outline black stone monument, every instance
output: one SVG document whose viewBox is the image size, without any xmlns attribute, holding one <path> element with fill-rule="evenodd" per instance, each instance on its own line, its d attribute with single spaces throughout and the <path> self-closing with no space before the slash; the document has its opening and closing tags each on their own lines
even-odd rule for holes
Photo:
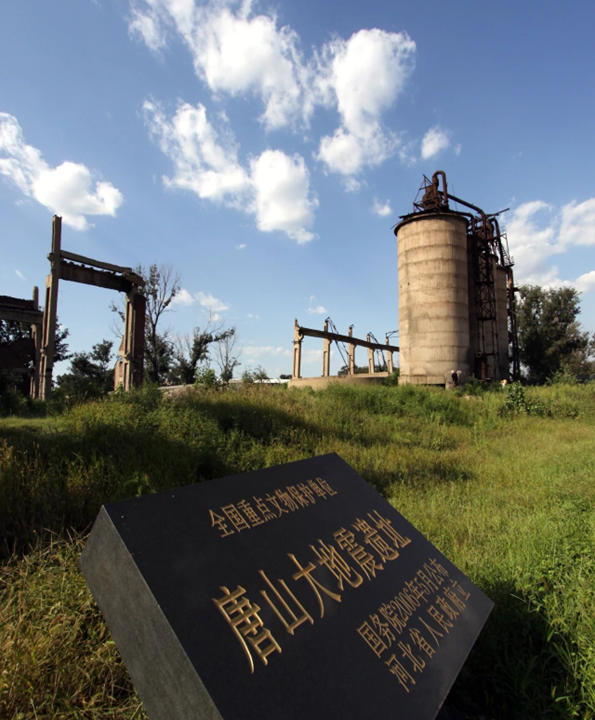
<svg viewBox="0 0 595 720">
<path fill-rule="evenodd" d="M 426 720 L 435 718 L 494 604 L 442 554 L 335 453 L 302 461 L 105 505 L 100 512 L 80 560 L 80 568 L 102 612 L 151 720 L 311 720 L 384 718 Z"/>
</svg>

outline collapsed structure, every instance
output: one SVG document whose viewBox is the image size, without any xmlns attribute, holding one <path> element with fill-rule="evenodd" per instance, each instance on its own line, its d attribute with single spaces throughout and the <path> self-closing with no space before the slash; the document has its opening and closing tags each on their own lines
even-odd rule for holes
<svg viewBox="0 0 595 720">
<path fill-rule="evenodd" d="M 449 385 L 454 374 L 456 382 L 472 375 L 481 380 L 501 380 L 518 379 L 520 372 L 515 307 L 515 291 L 511 259 L 505 233 L 501 232 L 498 217 L 503 211 L 489 215 L 478 207 L 449 193 L 445 173 L 437 170 L 430 180 L 424 176 L 423 195 L 411 214 L 402 216 L 394 231 L 398 239 L 400 383 Z M 473 212 L 454 210 L 450 207 L 452 201 Z"/>
<path fill-rule="evenodd" d="M 130 268 L 118 266 L 79 255 L 62 249 L 61 244 L 62 217 L 54 216 L 52 226 L 52 247 L 48 257 L 51 268 L 46 280 L 45 302 L 43 312 L 38 309 L 38 287 L 34 288 L 32 301 L 0 295 L 0 319 L 31 324 L 31 337 L 0 345 L 0 367 L 23 373 L 31 373 L 30 397 L 48 400 L 51 392 L 55 349 L 59 281 L 64 280 L 120 291 L 126 294 L 123 335 L 116 372 L 116 386 L 121 385 L 125 391 L 143 383 L 144 336 L 146 300 L 142 292 L 144 280 Z"/>
</svg>

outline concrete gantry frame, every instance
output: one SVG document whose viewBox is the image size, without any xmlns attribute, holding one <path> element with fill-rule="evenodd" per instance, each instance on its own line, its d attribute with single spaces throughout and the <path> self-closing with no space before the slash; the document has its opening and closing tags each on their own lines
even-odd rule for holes
<svg viewBox="0 0 595 720">
<path fill-rule="evenodd" d="M 121 381 L 124 391 L 140 385 L 143 379 L 144 333 L 146 300 L 141 291 L 144 284 L 143 279 L 131 269 L 99 261 L 66 251 L 61 249 L 61 236 L 62 218 L 54 215 L 52 229 L 52 248 L 48 258 L 51 264 L 50 274 L 46 278 L 46 291 L 43 320 L 38 398 L 49 399 L 51 390 L 55 347 L 59 280 L 66 280 L 115 290 L 126 293 L 126 304 L 124 334 L 119 353 L 122 358 Z"/>
<path fill-rule="evenodd" d="M 31 325 L 31 340 L 25 341 L 31 344 L 34 361 L 34 368 L 30 386 L 30 398 L 37 398 L 39 390 L 39 365 L 41 345 L 41 328 L 44 314 L 39 309 L 39 294 L 38 287 L 34 287 L 32 299 L 28 300 L 6 296 L 0 296 L 0 320 L 21 322 Z M 14 360 L 19 361 L 18 353 L 11 353 L 11 343 L 4 354 L 8 356 L 15 355 Z M 29 371 L 11 364 L 11 370 L 19 372 Z M 0 367 L 4 366 L 5 357 L 0 354 Z M 28 354 L 27 348 L 25 354 Z"/>
<path fill-rule="evenodd" d="M 373 351 L 379 350 L 387 353 L 387 366 L 389 374 L 393 372 L 393 352 L 399 352 L 399 347 L 390 345 L 388 335 L 385 346 L 379 343 L 371 342 L 369 333 L 366 340 L 353 338 L 353 325 L 349 328 L 347 336 L 328 331 L 328 320 L 324 324 L 324 331 L 300 326 L 296 318 L 294 326 L 294 343 L 292 379 L 301 378 L 301 363 L 302 341 L 305 336 L 314 337 L 323 339 L 323 358 L 322 377 L 330 377 L 330 348 L 332 341 L 348 343 L 348 375 L 355 375 L 355 347 L 360 346 L 368 348 L 368 357 L 369 371 L 372 375 L 375 372 Z"/>
</svg>

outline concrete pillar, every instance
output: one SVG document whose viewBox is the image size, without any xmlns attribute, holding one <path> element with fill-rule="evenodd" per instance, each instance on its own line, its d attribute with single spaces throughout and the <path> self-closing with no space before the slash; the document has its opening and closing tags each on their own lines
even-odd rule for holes
<svg viewBox="0 0 595 720">
<path fill-rule="evenodd" d="M 42 332 L 42 327 L 34 323 L 31 327 L 32 336 L 34 343 L 35 350 L 34 365 L 34 369 L 30 384 L 30 398 L 37 398 L 39 394 L 40 362 L 41 358 Z M 39 310 L 39 290 L 37 286 L 34 286 L 32 296 L 34 310 Z"/>
<path fill-rule="evenodd" d="M 356 347 L 354 343 L 348 343 L 348 375 L 355 375 L 355 348 Z M 348 332 L 348 336 L 351 337 L 353 336 L 353 326 L 350 326 Z"/>
<path fill-rule="evenodd" d="M 51 265 L 51 272 L 46 278 L 46 290 L 43 321 L 41 356 L 40 379 L 39 398 L 47 400 L 50 396 L 52 385 L 52 379 L 55 345 L 55 338 L 57 318 L 57 308 L 60 271 L 61 235 L 62 218 L 54 215 L 52 227 L 52 249 L 49 257 Z"/>
<path fill-rule="evenodd" d="M 374 352 L 375 351 L 370 348 L 368 348 L 368 371 L 371 375 L 375 372 L 374 363 Z M 366 337 L 367 341 L 367 342 L 371 342 L 371 338 L 369 333 Z"/>
<path fill-rule="evenodd" d="M 293 364 L 292 377 L 297 378 L 301 377 L 301 348 L 303 336 L 299 332 L 299 326 L 296 318 L 294 326 L 294 339 L 293 344 L 294 348 L 293 353 Z"/>
<path fill-rule="evenodd" d="M 327 338 L 323 338 L 323 366 L 322 377 L 330 377 L 330 360 L 331 340 Z M 328 332 L 328 321 L 325 321 L 324 326 L 324 332 Z"/>
<path fill-rule="evenodd" d="M 393 353 L 387 349 L 386 353 L 387 359 L 387 369 L 389 374 L 392 374 L 394 370 L 393 363 Z M 391 343 L 389 343 L 389 338 L 387 335 L 385 339 L 387 346 Z"/>
</svg>

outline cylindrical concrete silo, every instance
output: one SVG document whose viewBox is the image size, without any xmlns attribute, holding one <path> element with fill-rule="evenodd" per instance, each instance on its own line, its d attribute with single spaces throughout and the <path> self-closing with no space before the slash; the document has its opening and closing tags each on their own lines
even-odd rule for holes
<svg viewBox="0 0 595 720">
<path fill-rule="evenodd" d="M 398 240 L 400 383 L 429 384 L 445 384 L 445 374 L 454 370 L 469 374 L 472 370 L 470 363 L 469 308 L 467 242 L 467 219 L 456 213 L 432 213 L 415 214 L 405 218 L 395 229 Z"/>
</svg>

